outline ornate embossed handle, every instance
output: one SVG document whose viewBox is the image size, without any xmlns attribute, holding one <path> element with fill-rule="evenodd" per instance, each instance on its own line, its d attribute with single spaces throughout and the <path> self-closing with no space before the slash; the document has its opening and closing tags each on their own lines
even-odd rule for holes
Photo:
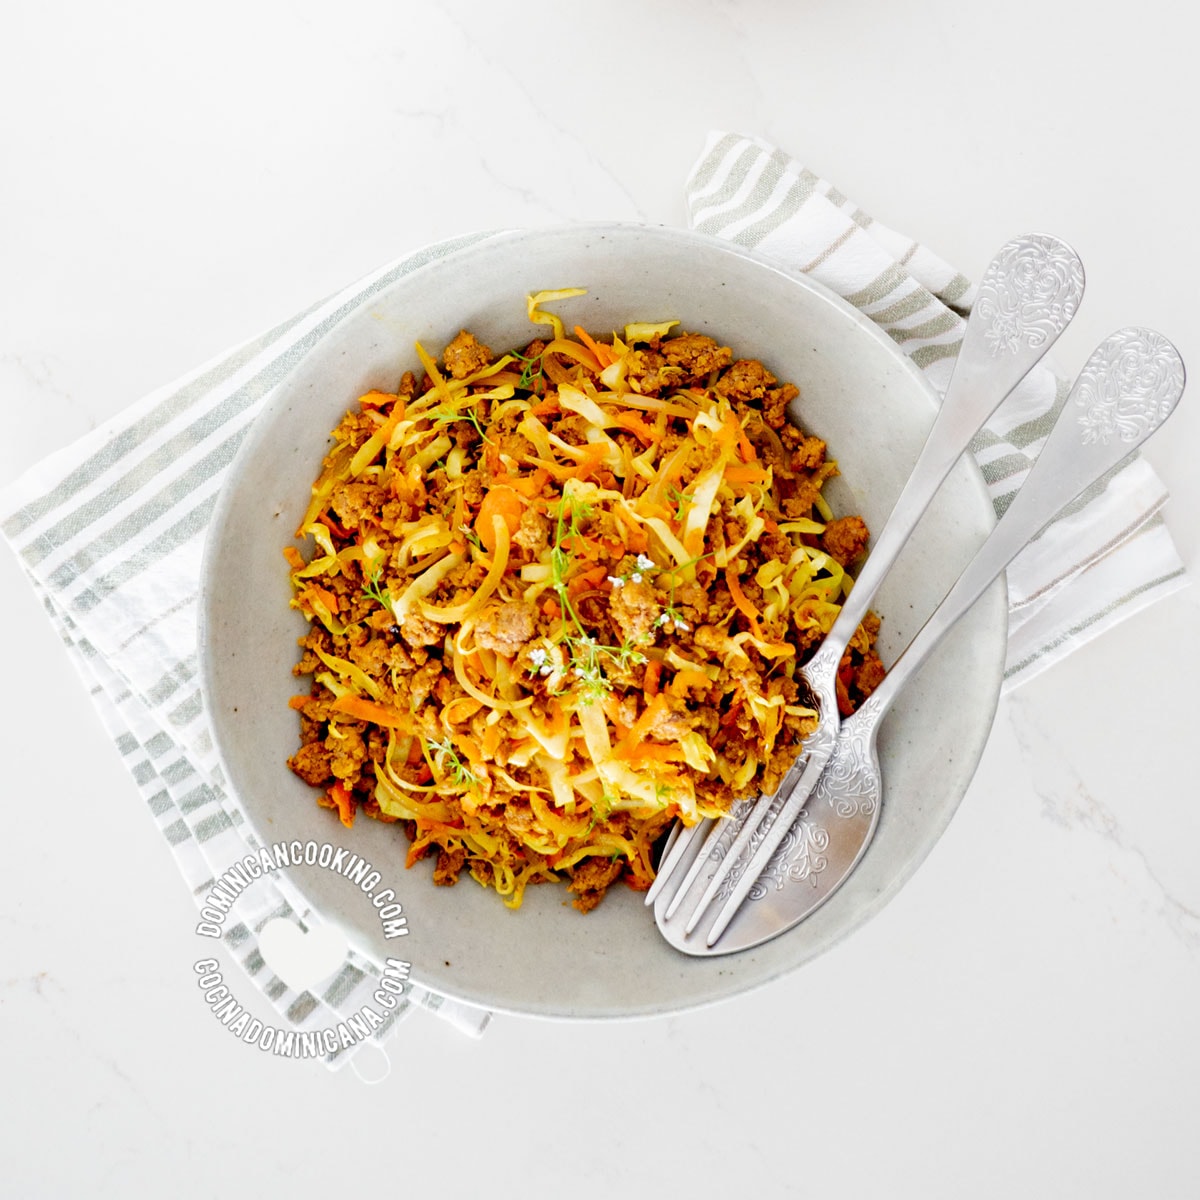
<svg viewBox="0 0 1200 1200">
<path fill-rule="evenodd" d="M 827 641 L 843 650 L 864 616 L 886 572 L 956 461 L 1001 402 L 1036 364 L 1075 315 L 1084 290 L 1084 271 L 1078 256 L 1064 241 L 1046 234 L 1027 234 L 1006 242 L 989 265 L 981 281 L 950 382 L 927 441 L 883 531 L 877 539 Z"/>
<path fill-rule="evenodd" d="M 948 595 L 890 671 L 871 699 L 878 699 L 874 717 L 880 718 L 901 686 L 917 670 L 934 646 L 1026 544 L 1036 537 L 1063 507 L 1120 463 L 1171 414 L 1183 393 L 1186 376 L 1183 362 L 1172 342 L 1153 330 L 1129 326 L 1109 336 L 1092 354 L 1076 381 L 1056 423 L 1013 502 Z"/>
<path fill-rule="evenodd" d="M 1058 336 L 1075 314 L 1083 287 L 1082 267 L 1075 253 L 1057 239 L 1043 235 L 1032 234 L 1012 240 L 1002 248 L 979 285 L 973 310 L 980 317 L 979 332 L 994 357 L 1019 354 L 1023 345 L 1035 350 L 1043 349 Z"/>
</svg>

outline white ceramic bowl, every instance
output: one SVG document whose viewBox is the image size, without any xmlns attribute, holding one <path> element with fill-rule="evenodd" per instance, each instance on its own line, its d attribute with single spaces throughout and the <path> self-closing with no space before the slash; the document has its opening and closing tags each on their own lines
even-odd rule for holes
<svg viewBox="0 0 1200 1200">
<path fill-rule="evenodd" d="M 321 338 L 278 391 L 240 451 L 212 524 L 203 582 L 200 640 L 205 701 L 227 775 L 264 845 L 286 840 L 327 842 L 370 861 L 404 906 L 410 932 L 401 945 L 415 977 L 441 992 L 501 1011 L 558 1017 L 599 1018 L 668 1012 L 729 997 L 798 967 L 858 926 L 891 898 L 937 841 L 965 791 L 991 729 L 1003 664 L 1007 614 L 1003 585 L 998 583 L 949 637 L 893 709 L 881 730 L 879 747 L 885 790 L 880 830 L 856 874 L 822 909 L 787 934 L 743 954 L 708 959 L 683 956 L 663 941 L 641 896 L 619 885 L 586 917 L 572 908 L 560 886 L 532 887 L 516 913 L 466 877 L 454 888 L 434 888 L 429 861 L 404 869 L 407 841 L 400 829 L 362 818 L 348 831 L 284 765 L 297 744 L 298 720 L 286 702 L 299 686 L 291 673 L 305 621 L 292 609 L 283 546 L 290 543 L 336 420 L 368 388 L 393 389 L 402 371 L 416 367 L 415 340 L 437 351 L 464 327 L 497 350 L 522 345 L 535 335 L 525 316 L 525 294 L 546 288 L 585 287 L 588 295 L 559 310 L 590 331 L 618 330 L 628 321 L 680 320 L 682 330 L 707 333 L 800 387 L 804 425 L 826 440 L 843 473 L 826 490 L 837 512 L 858 512 L 879 532 L 933 421 L 936 398 L 921 375 L 873 323 L 820 286 L 716 240 L 665 228 L 604 224 L 498 235 L 432 262 L 372 295 Z M 880 652 L 888 663 L 916 632 L 992 524 L 992 508 L 976 468 L 964 462 L 955 470 L 874 602 L 883 619 Z M 344 876 L 317 868 L 295 868 L 291 878 L 323 916 L 344 928 L 353 945 L 378 958 L 397 954 L 368 898 Z"/>
</svg>

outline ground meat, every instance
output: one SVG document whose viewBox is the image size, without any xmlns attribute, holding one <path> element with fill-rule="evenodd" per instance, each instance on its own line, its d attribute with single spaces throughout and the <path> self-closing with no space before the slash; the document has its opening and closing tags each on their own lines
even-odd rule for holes
<svg viewBox="0 0 1200 1200">
<path fill-rule="evenodd" d="M 695 383 L 705 381 L 711 373 L 729 366 L 732 361 L 732 353 L 728 347 L 720 347 L 713 338 L 697 334 L 684 334 L 662 343 L 661 350 L 667 364 L 680 368 L 683 372 L 685 381 Z"/>
<path fill-rule="evenodd" d="M 614 588 L 611 599 L 610 617 L 620 631 L 623 641 L 639 642 L 651 633 L 661 612 L 661 606 L 653 588 L 645 582 L 637 583 L 631 581 L 618 588 Z"/>
<path fill-rule="evenodd" d="M 542 550 L 549 546 L 550 532 L 550 522 L 546 517 L 532 508 L 526 508 L 522 514 L 518 528 L 512 538 L 513 543 L 527 551 L 531 559 L 536 559 Z"/>
<path fill-rule="evenodd" d="M 824 550 L 842 565 L 846 566 L 860 556 L 865 549 L 869 534 L 865 522 L 859 516 L 848 516 L 833 520 L 827 524 L 821 539 Z"/>
<path fill-rule="evenodd" d="M 440 886 L 452 886 L 457 882 L 459 874 L 465 862 L 467 852 L 460 847 L 451 850 L 440 849 L 433 875 L 434 884 Z"/>
<path fill-rule="evenodd" d="M 485 480 L 482 472 L 476 469 L 464 474 L 463 479 L 462 492 L 464 500 L 467 504 L 475 508 L 481 503 L 486 490 Z"/>
<path fill-rule="evenodd" d="M 718 394 L 726 397 L 732 402 L 746 403 L 763 398 L 768 388 L 773 387 L 777 381 L 758 360 L 738 360 L 729 367 L 716 382 L 714 389 Z"/>
<path fill-rule="evenodd" d="M 532 606 L 520 601 L 489 604 L 481 613 L 475 628 L 475 637 L 478 644 L 507 658 L 513 658 L 534 635 L 536 615 Z"/>
<path fill-rule="evenodd" d="M 489 348 L 481 343 L 470 332 L 462 331 L 447 346 L 443 356 L 444 364 L 451 375 L 456 379 L 462 379 L 480 370 L 491 362 L 493 356 Z"/>
<path fill-rule="evenodd" d="M 413 647 L 422 647 L 440 644 L 445 636 L 445 628 L 414 613 L 408 613 L 400 623 L 401 636 Z"/>
<path fill-rule="evenodd" d="M 386 489 L 370 482 L 349 482 L 335 488 L 329 505 L 344 527 L 351 530 L 357 529 L 362 525 L 371 526 L 377 522 L 379 510 L 388 497 Z"/>
<path fill-rule="evenodd" d="M 384 638 L 375 637 L 360 646 L 352 647 L 349 656 L 350 660 L 368 674 L 379 680 L 385 678 L 390 670 L 392 658 L 392 649 Z"/>
<path fill-rule="evenodd" d="M 695 722 L 694 716 L 689 711 L 686 703 L 675 697 L 670 697 L 667 702 L 667 707 L 655 719 L 647 731 L 646 736 L 652 740 L 662 742 L 677 742 L 693 729 Z"/>
<path fill-rule="evenodd" d="M 809 436 L 801 439 L 792 454 L 791 466 L 795 470 L 816 470 L 824 464 L 826 455 L 827 447 L 825 442 L 818 438 Z M 785 444 L 790 440 L 784 437 Z"/>
<path fill-rule="evenodd" d="M 854 684 L 863 699 L 869 696 L 882 682 L 885 675 L 885 669 L 879 656 L 872 651 L 855 673 Z"/>
<path fill-rule="evenodd" d="M 580 912 L 588 912 L 599 903 L 608 887 L 619 878 L 623 869 L 623 861 L 619 858 L 610 859 L 593 856 L 584 859 L 570 871 L 571 881 L 568 885 L 568 890 L 578 894 L 573 904 Z"/>
<path fill-rule="evenodd" d="M 763 413 L 767 424 L 776 429 L 782 429 L 788 424 L 787 417 L 788 406 L 799 396 L 799 389 L 791 384 L 785 384 L 780 387 L 769 390 L 763 398 Z"/>
<path fill-rule="evenodd" d="M 441 659 L 434 658 L 413 673 L 408 679 L 409 702 L 412 709 L 418 709 L 425 703 L 442 673 L 442 663 Z"/>
<path fill-rule="evenodd" d="M 335 741 L 331 736 L 332 746 L 326 743 L 330 750 L 330 771 L 336 778 L 353 782 L 358 778 L 363 764 L 367 759 L 367 748 L 361 736 L 343 726 L 339 726 L 339 736 Z"/>
<path fill-rule="evenodd" d="M 504 807 L 500 816 L 507 829 L 517 837 L 521 838 L 532 830 L 535 823 L 532 811 L 527 802 L 511 800 Z"/>
<path fill-rule="evenodd" d="M 290 769 L 308 784 L 315 787 L 322 787 L 331 779 L 330 758 L 329 752 L 322 742 L 310 742 L 302 747 L 288 762 Z"/>
<path fill-rule="evenodd" d="M 786 535 L 779 533 L 764 533 L 759 537 L 758 544 L 764 557 L 784 563 L 788 563 L 795 548 L 790 540 Z"/>
</svg>

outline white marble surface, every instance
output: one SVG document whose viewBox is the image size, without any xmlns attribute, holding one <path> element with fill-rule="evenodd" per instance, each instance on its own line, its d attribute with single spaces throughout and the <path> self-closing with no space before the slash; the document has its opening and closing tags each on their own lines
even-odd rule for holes
<svg viewBox="0 0 1200 1200">
<path fill-rule="evenodd" d="M 777 985 L 710 1010 L 624 1025 L 568 1025 L 500 1017 L 477 1043 L 420 1013 L 402 1028 L 382 1085 L 257 1055 L 219 1030 L 190 983 L 192 902 L 10 552 L 0 553 L 7 683 L 0 737 L 8 770 L 0 884 L 0 1193 L 16 1197 L 370 1194 L 377 1189 L 460 1198 L 566 1186 L 577 1197 L 725 1192 L 938 1198 L 1195 1196 L 1194 1124 L 1200 1102 L 1200 880 L 1193 775 L 1198 597 L 1191 588 L 1096 641 L 1004 701 L 977 777 L 946 837 L 888 911 L 836 950 Z M 758 0 L 533 6 L 481 1 L 94 5 L 13 0 L 0 39 L 0 405 L 0 483 L 160 384 L 408 248 L 465 229 L 598 218 L 682 222 L 681 184 L 710 126 L 759 133 L 784 145 L 893 227 L 913 233 L 970 273 L 1010 234 L 1041 226 L 1073 241 L 1089 268 L 1089 296 L 1058 357 L 1074 367 L 1111 328 L 1136 321 L 1161 327 L 1200 371 L 1193 42 L 1186 8 L 1160 0 L 1086 7 L 1013 0 L 1004 6 L 774 3 Z M 1200 409 L 1192 396 L 1148 454 L 1174 493 L 1167 519 L 1191 572 L 1200 552 Z"/>
</svg>

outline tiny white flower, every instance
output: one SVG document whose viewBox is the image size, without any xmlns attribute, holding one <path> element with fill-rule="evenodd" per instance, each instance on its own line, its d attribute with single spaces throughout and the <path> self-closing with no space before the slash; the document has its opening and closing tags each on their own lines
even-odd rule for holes
<svg viewBox="0 0 1200 1200">
<path fill-rule="evenodd" d="M 675 620 L 674 624 L 676 629 L 680 631 L 689 631 L 689 625 L 681 620 Z"/>
<path fill-rule="evenodd" d="M 634 583 L 640 583 L 643 581 L 643 577 L 641 573 L 636 572 L 630 575 L 630 580 Z"/>
<path fill-rule="evenodd" d="M 544 677 L 548 676 L 552 674 L 552 668 L 549 664 L 541 667 L 539 674 Z"/>
<path fill-rule="evenodd" d="M 656 622 L 657 626 L 664 626 L 668 624 L 670 619 L 666 612 L 661 613 Z"/>
<path fill-rule="evenodd" d="M 636 560 L 637 566 L 644 571 L 653 569 L 656 565 L 653 560 L 644 554 L 639 554 Z"/>
<path fill-rule="evenodd" d="M 608 582 L 615 588 L 619 588 L 624 586 L 625 581 L 622 577 L 608 576 Z"/>
<path fill-rule="evenodd" d="M 543 648 L 536 648 L 530 651 L 529 656 L 530 662 L 536 667 L 542 667 L 546 665 L 548 658 L 548 652 Z"/>
</svg>

